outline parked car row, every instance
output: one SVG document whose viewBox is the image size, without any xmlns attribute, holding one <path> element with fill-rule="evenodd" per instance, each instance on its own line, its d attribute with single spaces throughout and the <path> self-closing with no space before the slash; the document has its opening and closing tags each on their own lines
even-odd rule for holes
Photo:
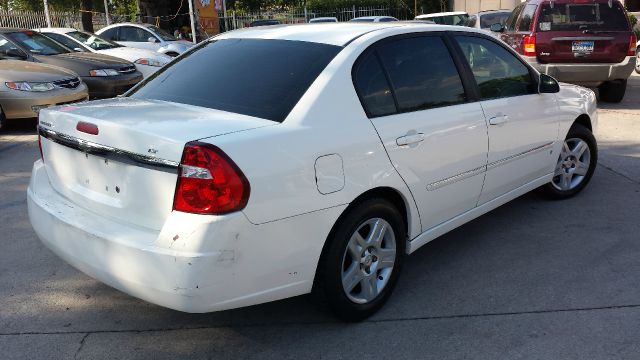
<svg viewBox="0 0 640 360">
<path fill-rule="evenodd" d="M 123 23 L 110 26 L 99 31 L 122 42 L 120 44 L 95 34 L 70 28 L 42 28 L 33 30 L 13 28 L 0 28 L 0 124 L 0 129 L 8 119 L 34 118 L 41 108 L 92 99 L 109 98 L 122 94 L 170 62 L 173 56 L 177 56 L 192 47 L 191 43 L 179 41 L 152 25 Z"/>
</svg>

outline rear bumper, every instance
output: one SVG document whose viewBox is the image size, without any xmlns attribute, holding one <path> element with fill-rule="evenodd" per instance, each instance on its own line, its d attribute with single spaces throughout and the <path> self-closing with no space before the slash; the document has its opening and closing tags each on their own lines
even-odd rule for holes
<svg viewBox="0 0 640 360">
<path fill-rule="evenodd" d="M 142 75 L 138 70 L 130 74 L 125 74 L 116 76 L 98 77 L 82 77 L 82 79 L 87 85 L 89 89 L 89 94 L 90 98 L 109 98 L 121 95 L 143 79 Z"/>
<path fill-rule="evenodd" d="M 585 86 L 597 86 L 606 81 L 615 80 L 623 80 L 628 78 L 635 69 L 636 56 L 627 56 L 624 61 L 617 63 L 594 63 L 590 64 L 568 63 L 562 63 L 542 64 L 538 62 L 536 57 L 525 57 L 528 63 L 538 70 L 539 72 L 547 74 L 555 78 L 560 81 Z"/>
<path fill-rule="evenodd" d="M 86 100 L 88 96 L 87 88 L 84 84 L 80 84 L 76 89 L 58 89 L 48 92 L 34 92 L 12 91 L 0 92 L 0 105 L 7 119 L 33 118 L 38 116 L 37 112 L 38 108 L 43 108 L 51 106 L 60 105 Z"/>
<path fill-rule="evenodd" d="M 117 289 L 152 303 L 184 312 L 208 312 L 252 305 L 307 293 L 311 290 L 316 266 L 328 229 L 323 234 L 320 230 L 334 221 L 343 209 L 337 208 L 316 213 L 312 221 L 307 215 L 261 225 L 252 225 L 241 212 L 222 216 L 205 216 L 175 212 L 171 214 L 160 231 L 137 227 L 98 215 L 82 208 L 58 194 L 50 185 L 43 162 L 39 160 L 34 165 L 27 196 L 29 218 L 37 235 L 48 248 L 77 269 Z M 302 239 L 291 234 L 310 235 Z"/>
</svg>

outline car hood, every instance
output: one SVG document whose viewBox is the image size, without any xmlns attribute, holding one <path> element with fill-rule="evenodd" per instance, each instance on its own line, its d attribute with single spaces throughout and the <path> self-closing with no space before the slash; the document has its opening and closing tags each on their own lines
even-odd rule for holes
<svg viewBox="0 0 640 360">
<path fill-rule="evenodd" d="M 87 76 L 89 70 L 96 69 L 103 69 L 107 68 L 118 69 L 124 67 L 132 66 L 133 64 L 122 59 L 107 55 L 87 52 L 86 53 L 75 52 L 71 53 L 54 55 L 33 55 L 40 62 L 47 64 L 63 67 L 74 71 L 81 76 Z"/>
<path fill-rule="evenodd" d="M 107 49 L 97 51 L 101 54 L 107 55 L 120 58 L 131 62 L 135 62 L 137 60 L 142 58 L 151 59 L 161 62 L 163 65 L 169 62 L 173 59 L 170 56 L 158 53 L 159 52 L 143 49 L 139 49 L 128 47 L 117 47 L 119 48 Z"/>
<path fill-rule="evenodd" d="M 23 81 L 46 82 L 55 81 L 78 76 L 74 72 L 60 67 L 50 65 L 31 62 L 14 60 L 0 60 L 0 81 Z"/>
</svg>

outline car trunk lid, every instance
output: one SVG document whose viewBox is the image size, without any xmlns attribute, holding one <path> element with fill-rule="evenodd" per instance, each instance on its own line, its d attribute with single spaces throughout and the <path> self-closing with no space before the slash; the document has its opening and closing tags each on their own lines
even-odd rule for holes
<svg viewBox="0 0 640 360">
<path fill-rule="evenodd" d="M 99 214 L 139 226 L 159 230 L 172 209 L 178 166 L 186 142 L 278 124 L 272 121 L 226 112 L 192 106 L 161 101 L 121 98 L 94 102 L 83 105 L 59 107 L 41 112 L 39 122 L 44 161 L 49 179 L 55 190 L 79 206 Z"/>
</svg>

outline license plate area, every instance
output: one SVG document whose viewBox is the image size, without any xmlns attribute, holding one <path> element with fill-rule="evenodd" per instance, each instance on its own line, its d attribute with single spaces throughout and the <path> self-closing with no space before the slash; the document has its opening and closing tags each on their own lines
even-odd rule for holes
<svg viewBox="0 0 640 360">
<path fill-rule="evenodd" d="M 573 41 L 572 44 L 572 52 L 575 54 L 589 54 L 593 52 L 594 48 L 594 41 Z"/>
</svg>

